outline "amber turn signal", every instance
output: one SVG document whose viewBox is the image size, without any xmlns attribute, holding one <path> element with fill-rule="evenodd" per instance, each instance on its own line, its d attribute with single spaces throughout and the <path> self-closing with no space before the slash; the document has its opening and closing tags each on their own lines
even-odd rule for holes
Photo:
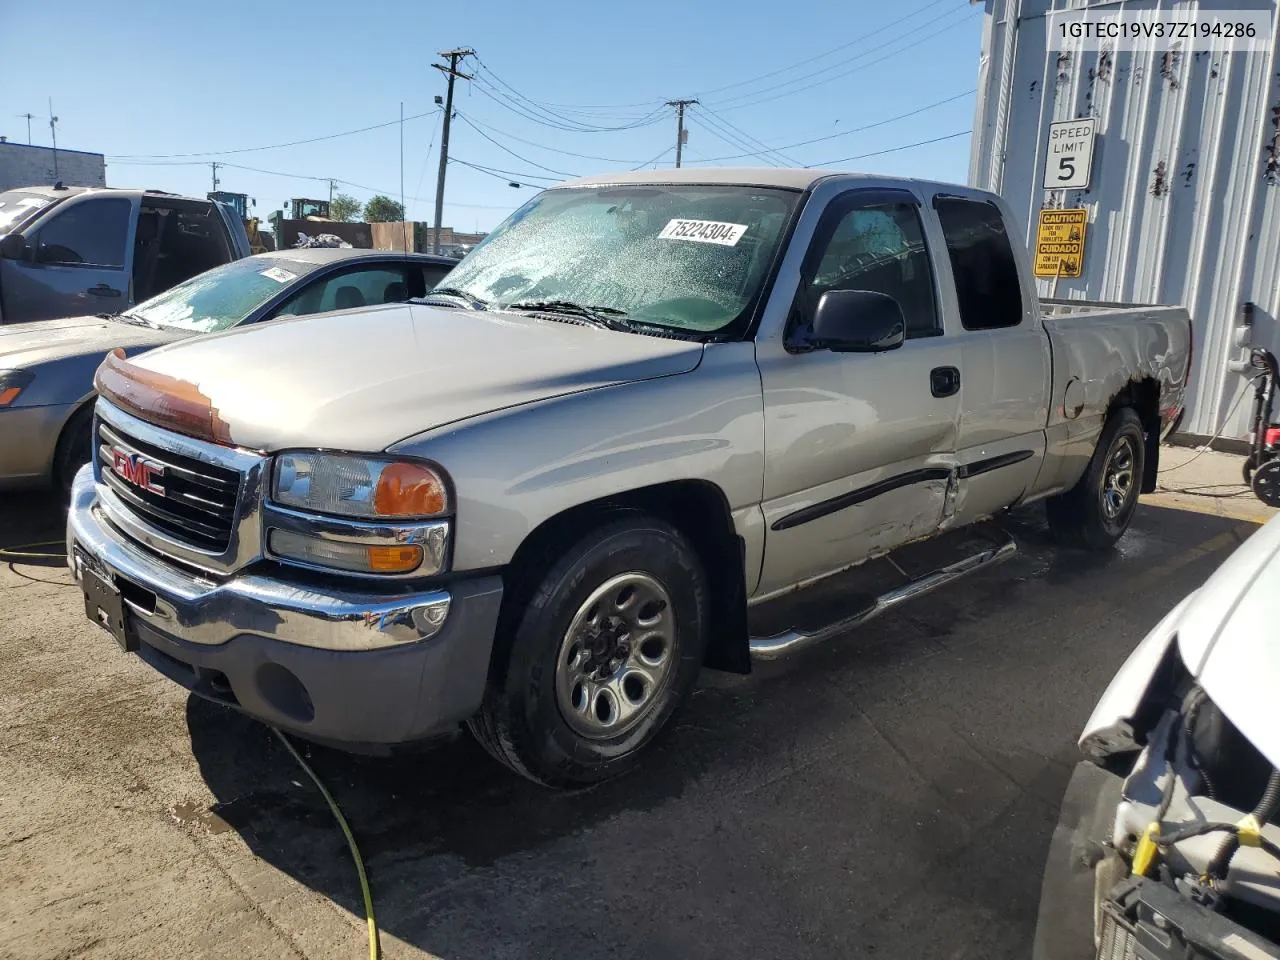
<svg viewBox="0 0 1280 960">
<path fill-rule="evenodd" d="M 381 516 L 432 516 L 444 513 L 447 507 L 447 492 L 440 476 L 429 467 L 417 463 L 398 462 L 388 464 L 381 470 L 373 497 L 374 512 Z"/>
<path fill-rule="evenodd" d="M 406 573 L 418 568 L 423 563 L 423 549 L 417 545 L 379 545 L 366 547 L 369 571 L 380 573 Z"/>
</svg>

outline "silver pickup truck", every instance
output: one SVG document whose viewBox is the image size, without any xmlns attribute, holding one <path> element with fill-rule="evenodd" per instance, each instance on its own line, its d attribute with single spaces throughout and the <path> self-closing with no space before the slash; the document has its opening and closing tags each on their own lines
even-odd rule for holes
<svg viewBox="0 0 1280 960">
<path fill-rule="evenodd" d="M 1008 556 L 1014 545 L 986 521 L 1013 506 L 1044 500 L 1052 532 L 1070 547 L 1106 549 L 1127 530 L 1140 491 L 1153 489 L 1160 441 L 1180 413 L 1191 356 L 1191 323 L 1183 308 L 1038 301 L 1026 256 L 999 198 L 960 186 L 813 171 L 698 169 L 610 175 L 566 183 L 539 194 L 506 220 L 424 299 L 221 334 L 105 362 L 98 372 L 94 462 L 76 476 L 68 524 L 67 552 L 93 621 L 189 690 L 316 741 L 364 751 L 424 739 L 464 721 L 495 758 L 534 780 L 563 786 L 593 782 L 623 771 L 670 721 L 703 666 L 740 672 L 839 633 L 896 603 Z"/>
</svg>

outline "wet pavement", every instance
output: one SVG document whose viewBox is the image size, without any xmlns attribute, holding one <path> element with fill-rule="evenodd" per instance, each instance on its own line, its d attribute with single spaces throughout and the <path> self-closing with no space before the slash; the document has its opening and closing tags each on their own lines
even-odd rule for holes
<svg viewBox="0 0 1280 960">
<path fill-rule="evenodd" d="M 1114 671 L 1143 634 L 1257 527 L 1243 520 L 1145 505 L 1120 549 L 1104 558 L 1052 551 L 1035 511 L 1010 525 L 1022 548 L 1016 558 L 867 625 L 855 634 L 742 678 L 708 672 L 678 724 L 635 774 L 578 795 L 553 794 L 508 774 L 465 737 L 389 760 L 350 757 L 312 746 L 305 753 L 350 820 L 367 863 L 387 957 L 505 958 L 828 957 L 1008 958 L 1029 956 L 1045 852 L 1072 763 L 1074 737 Z M 308 779 L 265 728 L 172 686 L 86 621 L 65 568 L 37 563 L 0 566 L 0 955 L 15 958 L 363 957 L 361 895 L 344 840 Z M 62 519 L 48 499 L 9 497 L 0 520 L 0 547 L 59 537 Z"/>
</svg>

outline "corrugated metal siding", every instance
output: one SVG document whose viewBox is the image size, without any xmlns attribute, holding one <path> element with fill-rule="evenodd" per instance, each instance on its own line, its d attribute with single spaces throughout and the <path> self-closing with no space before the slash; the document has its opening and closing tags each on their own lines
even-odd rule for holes
<svg viewBox="0 0 1280 960">
<path fill-rule="evenodd" d="M 1195 322 L 1196 364 L 1184 432 L 1242 438 L 1248 431 L 1249 401 L 1241 402 L 1227 423 L 1227 413 L 1245 384 L 1227 365 L 1244 354 L 1234 341 L 1242 302 L 1256 303 L 1252 342 L 1280 353 L 1280 66 L 1280 20 L 1266 52 L 1210 53 L 1170 56 L 1154 51 L 1048 51 L 1046 10 L 1086 7 L 1186 10 L 1189 4 L 1155 0 L 1086 3 L 1070 0 L 988 0 L 970 174 L 972 184 L 999 192 L 1018 214 L 1031 241 L 1039 209 L 1052 206 L 1083 207 L 1091 210 L 1082 278 L 1057 281 L 1057 297 L 1186 304 Z M 1042 190 L 1049 123 L 1088 116 L 1099 119 L 1090 189 L 1079 192 Z M 1200 8 L 1274 10 L 1274 3 L 1245 0 L 1205 2 Z M 1051 281 L 1041 281 L 1041 294 L 1048 294 Z"/>
</svg>

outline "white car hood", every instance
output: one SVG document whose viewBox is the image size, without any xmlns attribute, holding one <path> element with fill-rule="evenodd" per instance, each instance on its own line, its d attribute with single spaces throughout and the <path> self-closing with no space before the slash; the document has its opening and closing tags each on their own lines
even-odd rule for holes
<svg viewBox="0 0 1280 960">
<path fill-rule="evenodd" d="M 1276 516 L 1240 546 L 1197 592 L 1188 598 L 1168 627 L 1174 632 L 1183 661 L 1218 707 L 1273 765 L 1280 766 L 1280 622 L 1273 621 L 1269 600 L 1280 595 L 1280 518 Z"/>
</svg>

